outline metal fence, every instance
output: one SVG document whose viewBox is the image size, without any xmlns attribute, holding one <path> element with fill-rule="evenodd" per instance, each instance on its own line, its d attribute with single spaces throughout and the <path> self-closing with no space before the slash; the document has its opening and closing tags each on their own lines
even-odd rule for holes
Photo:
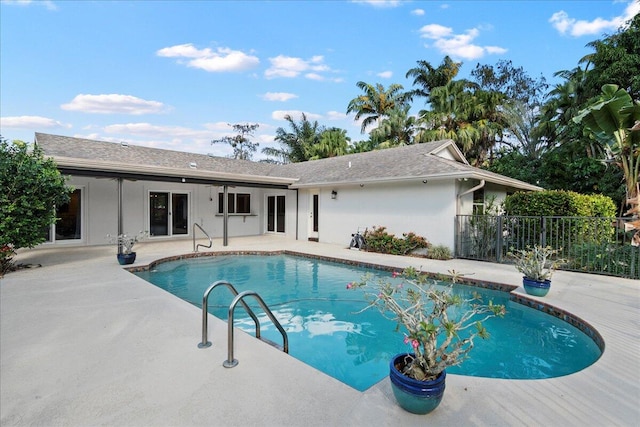
<svg viewBox="0 0 640 427">
<path fill-rule="evenodd" d="M 561 268 L 567 270 L 603 274 L 622 277 L 640 279 L 640 247 L 631 246 L 631 240 L 635 231 L 625 231 L 623 218 L 581 217 L 544 217 L 473 215 L 457 215 L 456 220 L 456 234 L 455 251 L 456 257 L 502 263 L 511 263 L 508 252 L 536 245 L 549 246 L 559 250 L 559 257 L 567 261 Z"/>
</svg>

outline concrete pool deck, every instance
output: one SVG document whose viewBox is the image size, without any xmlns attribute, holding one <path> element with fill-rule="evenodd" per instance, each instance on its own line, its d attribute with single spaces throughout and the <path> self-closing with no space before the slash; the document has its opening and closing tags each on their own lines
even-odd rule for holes
<svg viewBox="0 0 640 427">
<path fill-rule="evenodd" d="M 387 378 L 365 392 L 359 392 L 244 333 L 236 333 L 235 355 L 240 365 L 230 370 L 221 365 L 227 357 L 227 323 L 209 316 L 209 339 L 214 346 L 199 350 L 202 310 L 138 278 L 117 265 L 114 246 L 93 247 L 22 250 L 15 261 L 43 265 L 7 274 L 0 282 L 0 426 L 44 425 L 49 426 L 181 426 L 204 425 L 237 426 L 399 426 L 428 425 L 627 426 L 640 425 L 640 281 L 560 271 L 555 274 L 551 291 L 542 301 L 574 314 L 593 326 L 603 337 L 606 351 L 594 365 L 572 375 L 546 380 L 505 380 L 448 375 L 444 400 L 433 413 L 423 416 L 409 414 L 395 405 Z M 454 268 L 476 279 L 518 285 L 522 279 L 512 266 L 462 260 L 438 261 L 352 251 L 336 245 L 289 240 L 275 236 L 231 238 L 226 248 L 216 239 L 213 250 L 287 250 L 403 268 L 409 265 L 440 274 Z M 138 259 L 134 265 L 143 265 L 162 257 L 191 253 L 192 241 L 137 244 Z M 514 292 L 525 293 L 521 287 Z"/>
</svg>

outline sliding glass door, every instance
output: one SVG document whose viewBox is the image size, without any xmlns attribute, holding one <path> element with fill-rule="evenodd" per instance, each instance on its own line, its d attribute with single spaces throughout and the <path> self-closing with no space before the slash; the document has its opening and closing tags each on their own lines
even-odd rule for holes
<svg viewBox="0 0 640 427">
<path fill-rule="evenodd" d="M 152 236 L 160 236 L 183 235 L 188 234 L 189 218 L 189 205 L 188 194 L 182 193 L 160 192 L 149 192 L 149 234 Z"/>
</svg>

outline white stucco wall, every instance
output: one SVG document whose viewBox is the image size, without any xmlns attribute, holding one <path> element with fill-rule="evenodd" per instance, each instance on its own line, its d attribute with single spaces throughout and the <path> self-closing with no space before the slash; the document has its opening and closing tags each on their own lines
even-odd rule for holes
<svg viewBox="0 0 640 427">
<path fill-rule="evenodd" d="M 214 238 L 221 238 L 223 234 L 223 215 L 218 213 L 218 193 L 222 191 L 222 187 L 205 185 L 143 181 L 124 181 L 123 182 L 123 233 L 135 234 L 142 230 L 149 230 L 149 192 L 167 192 L 189 194 L 189 217 L 188 234 L 171 236 L 151 236 L 150 240 L 191 239 L 194 221 L 199 224 Z M 114 179 L 73 176 L 68 184 L 82 191 L 82 239 L 61 241 L 43 244 L 42 247 L 66 245 L 99 245 L 110 244 L 106 234 L 116 235 L 118 231 L 118 182 Z M 228 237 L 260 235 L 266 232 L 266 195 L 284 195 L 286 199 L 285 237 L 296 238 L 296 190 L 277 190 L 243 187 L 229 187 L 229 193 L 251 193 L 251 211 L 250 215 L 234 214 L 229 215 Z M 199 230 L 196 235 L 201 236 Z"/>
<path fill-rule="evenodd" d="M 455 217 L 457 213 L 468 214 L 472 212 L 472 192 L 459 198 L 458 195 L 475 186 L 478 182 L 453 180 L 424 182 L 417 180 L 413 182 L 354 185 L 295 190 L 285 190 L 239 187 L 229 187 L 229 193 L 251 193 L 251 215 L 229 215 L 229 238 L 267 234 L 266 200 L 270 196 L 286 196 L 285 234 L 285 238 L 306 240 L 311 237 L 312 211 L 312 194 L 319 194 L 319 231 L 317 236 L 320 241 L 348 246 L 353 232 L 376 226 L 385 226 L 389 233 L 399 236 L 409 231 L 424 237 L 433 244 L 446 246 L 453 250 L 455 237 Z M 204 185 L 142 181 L 123 181 L 123 231 L 132 234 L 149 229 L 149 192 L 185 193 L 189 195 L 189 216 L 188 235 L 150 237 L 153 240 L 192 239 L 193 222 L 199 223 L 214 239 L 223 237 L 223 216 L 218 213 L 218 196 L 223 187 Z M 83 191 L 82 241 L 61 241 L 55 245 L 95 245 L 108 244 L 107 234 L 117 235 L 117 214 L 118 185 L 115 179 L 72 177 L 70 184 Z M 504 199 L 506 192 L 503 187 L 486 184 L 485 195 L 496 195 L 498 203 Z M 337 198 L 331 198 L 332 189 L 337 191 Z"/>
<path fill-rule="evenodd" d="M 349 186 L 320 189 L 319 241 L 348 245 L 352 235 L 358 228 L 362 230 L 376 226 L 385 226 L 388 232 L 399 236 L 407 232 L 413 232 L 424 237 L 433 244 L 445 245 L 453 249 L 454 239 L 454 220 L 456 209 L 455 184 L 451 181 L 435 181 L 424 184 L 419 181 L 413 183 L 391 184 L 367 184 L 363 186 Z M 309 211 L 300 211 L 301 223 L 309 217 Z M 309 190 L 301 190 L 301 200 L 309 197 Z M 331 199 L 331 190 L 338 192 L 336 199 Z"/>
</svg>

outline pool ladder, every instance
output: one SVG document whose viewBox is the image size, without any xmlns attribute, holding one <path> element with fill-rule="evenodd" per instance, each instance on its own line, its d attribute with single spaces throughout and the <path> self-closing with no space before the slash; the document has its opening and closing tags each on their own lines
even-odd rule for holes
<svg viewBox="0 0 640 427">
<path fill-rule="evenodd" d="M 234 331 L 233 322 L 235 308 L 239 302 L 254 321 L 256 338 L 266 342 L 287 353 L 288 353 L 288 337 L 284 329 L 260 296 L 255 291 L 245 291 L 239 294 L 231 283 L 224 281 L 217 281 L 210 286 L 203 294 L 202 307 L 202 341 L 198 344 L 198 348 L 207 348 L 211 346 L 211 342 L 208 339 L 208 298 L 212 290 L 219 286 L 227 287 L 234 296 L 234 298 L 230 304 L 228 314 L 228 351 L 227 360 L 223 361 L 223 366 L 229 368 L 234 367 L 238 364 L 238 360 L 234 358 Z M 254 297 L 267 315 L 280 332 L 283 338 L 283 345 L 281 346 L 261 337 L 260 323 L 257 317 L 251 309 L 245 302 L 244 299 L 249 296 Z"/>
</svg>

